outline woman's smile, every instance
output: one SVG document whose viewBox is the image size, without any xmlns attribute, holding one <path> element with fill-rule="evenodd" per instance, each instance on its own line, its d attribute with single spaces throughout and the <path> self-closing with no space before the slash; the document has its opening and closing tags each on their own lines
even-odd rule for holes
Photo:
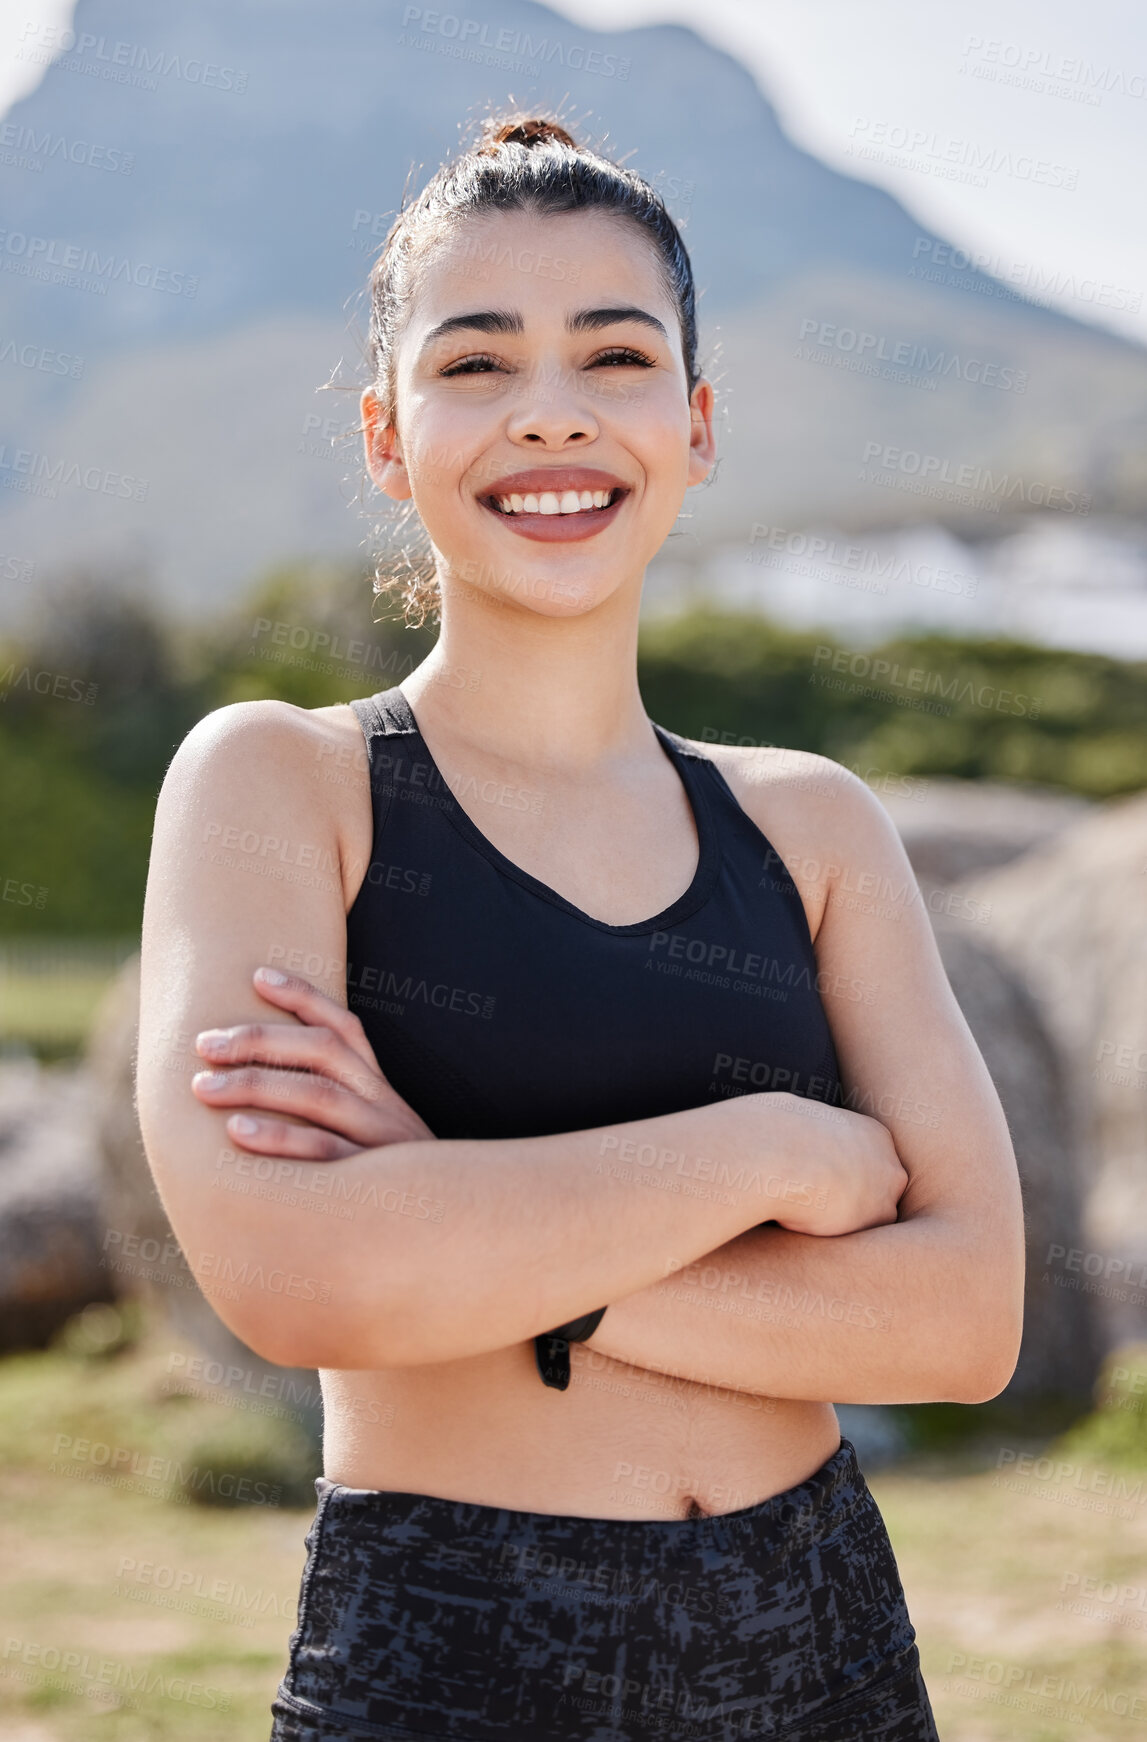
<svg viewBox="0 0 1147 1742">
<path fill-rule="evenodd" d="M 509 529 L 520 536 L 537 541 L 554 542 L 580 541 L 594 536 L 615 520 L 631 490 L 610 474 L 592 468 L 565 466 L 533 469 L 509 474 L 499 479 L 477 498 L 484 509 L 506 523 Z"/>
</svg>

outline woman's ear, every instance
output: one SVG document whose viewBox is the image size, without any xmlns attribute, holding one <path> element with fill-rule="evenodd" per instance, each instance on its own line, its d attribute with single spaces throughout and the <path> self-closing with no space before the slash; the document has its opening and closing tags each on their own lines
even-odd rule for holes
<svg viewBox="0 0 1147 1742">
<path fill-rule="evenodd" d="M 714 395 L 711 383 L 702 376 L 690 396 L 691 426 L 688 482 L 690 486 L 703 482 L 708 477 L 716 458 L 716 443 L 713 429 Z"/>
<path fill-rule="evenodd" d="M 397 431 L 373 388 L 363 391 L 360 402 L 362 417 L 366 467 L 376 486 L 395 501 L 409 499 L 412 494 Z"/>
</svg>

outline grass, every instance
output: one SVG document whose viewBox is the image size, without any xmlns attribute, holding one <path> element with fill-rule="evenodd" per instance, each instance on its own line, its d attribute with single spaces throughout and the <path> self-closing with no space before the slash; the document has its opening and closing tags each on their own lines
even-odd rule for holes
<svg viewBox="0 0 1147 1742">
<path fill-rule="evenodd" d="M 42 943 L 29 939 L 14 945 L 11 939 L 0 942 L 0 1049 L 29 1052 L 45 1060 L 74 1057 L 82 1051 L 95 1016 L 124 958 L 135 946 L 132 941 L 94 939 L 52 940 Z"/>
<path fill-rule="evenodd" d="M 107 1742 L 176 1742 L 185 1737 L 201 1742 L 266 1742 L 270 1701 L 285 1666 L 319 1463 L 314 1447 L 289 1410 L 269 1418 L 187 1394 L 171 1356 L 194 1351 L 142 1317 L 100 1306 L 87 1309 L 50 1350 L 0 1361 L 0 1631 L 0 1733 L 23 1742 L 89 1742 L 94 1716 Z M 221 1489 L 259 1500 L 225 1509 L 208 1503 Z"/>
<path fill-rule="evenodd" d="M 142 1315 L 90 1307 L 51 1350 L 0 1361 L 0 1733 L 20 1742 L 266 1742 L 271 1700 L 284 1668 L 313 1504 L 314 1453 L 297 1422 L 254 1415 L 174 1389 L 172 1355 L 191 1350 Z M 1147 1726 L 1147 1458 L 1106 1462 L 1109 1409 L 1119 1409 L 1122 1435 L 1143 1432 L 1137 1351 L 1101 1394 L 1109 1405 L 1058 1441 L 966 1437 L 869 1476 L 894 1542 L 943 1742 L 1129 1742 Z M 191 1503 L 177 1467 L 235 1469 L 280 1489 L 280 1503 L 220 1507 Z"/>
</svg>

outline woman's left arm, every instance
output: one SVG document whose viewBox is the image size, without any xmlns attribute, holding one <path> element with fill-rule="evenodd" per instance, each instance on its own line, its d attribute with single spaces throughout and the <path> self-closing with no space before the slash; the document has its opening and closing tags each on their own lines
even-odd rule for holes
<svg viewBox="0 0 1147 1742">
<path fill-rule="evenodd" d="M 769 833 L 781 858 L 762 867 L 762 878 L 794 878 L 811 917 L 821 994 L 832 1030 L 849 1108 L 885 1123 L 908 1176 L 895 1223 L 844 1235 L 815 1237 L 769 1226 L 742 1234 L 704 1259 L 611 1306 L 586 1346 L 622 1362 L 713 1385 L 784 1398 L 851 1403 L 980 1402 L 999 1394 L 1014 1371 L 1021 1336 L 1024 1264 L 1023 1215 L 1014 1153 L 999 1098 L 946 977 L 922 898 L 902 844 L 886 811 L 862 781 L 824 758 L 792 757 L 783 790 L 769 786 Z M 751 777 L 743 783 L 729 779 L 745 809 L 764 830 L 761 787 Z M 809 1119 L 827 1114 L 810 1100 Z"/>
</svg>

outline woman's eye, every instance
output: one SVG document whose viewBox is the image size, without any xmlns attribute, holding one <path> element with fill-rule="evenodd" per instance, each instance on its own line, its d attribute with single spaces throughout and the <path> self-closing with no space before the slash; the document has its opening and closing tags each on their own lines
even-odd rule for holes
<svg viewBox="0 0 1147 1742">
<path fill-rule="evenodd" d="M 492 371 L 502 368 L 501 363 L 495 358 L 487 354 L 480 354 L 463 359 L 442 369 L 439 374 L 442 378 L 450 378 L 458 375 Z"/>
<path fill-rule="evenodd" d="M 636 350 L 626 347 L 613 347 L 595 356 L 588 366 L 595 367 L 603 365 L 616 366 L 637 366 L 651 368 L 656 366 L 654 359 Z"/>
</svg>

